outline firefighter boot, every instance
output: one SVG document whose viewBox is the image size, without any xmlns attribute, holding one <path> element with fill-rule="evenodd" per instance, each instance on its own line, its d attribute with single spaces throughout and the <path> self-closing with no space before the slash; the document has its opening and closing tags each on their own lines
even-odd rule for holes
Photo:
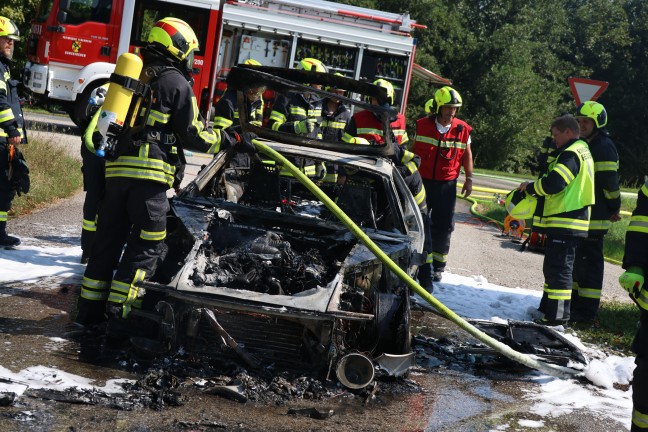
<svg viewBox="0 0 648 432">
<path fill-rule="evenodd" d="M 101 301 L 95 301 L 86 299 L 80 297 L 77 302 L 77 314 L 74 322 L 78 327 L 89 328 L 94 327 L 105 322 L 107 319 L 105 312 L 105 302 Z"/>
<path fill-rule="evenodd" d="M 432 276 L 433 283 L 434 282 L 440 282 L 442 279 L 443 270 L 441 269 L 434 269 Z"/>
<path fill-rule="evenodd" d="M 6 221 L 4 222 L 0 222 L 0 247 L 10 248 L 19 245 L 21 242 L 19 238 L 6 234 Z"/>
<path fill-rule="evenodd" d="M 429 263 L 423 265 L 419 268 L 418 275 L 418 281 L 420 286 L 430 293 L 433 293 L 433 274 L 431 266 Z"/>
<path fill-rule="evenodd" d="M 120 348 L 128 345 L 130 333 L 127 319 L 122 317 L 123 309 L 123 305 L 119 303 L 109 302 L 106 305 L 106 314 L 108 317 L 108 323 L 106 331 L 106 341 L 108 345 L 114 348 Z"/>
</svg>

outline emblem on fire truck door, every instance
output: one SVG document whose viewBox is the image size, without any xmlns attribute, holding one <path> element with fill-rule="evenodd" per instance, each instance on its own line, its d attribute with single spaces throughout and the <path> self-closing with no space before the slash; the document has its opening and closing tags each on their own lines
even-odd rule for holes
<svg viewBox="0 0 648 432">
<path fill-rule="evenodd" d="M 80 42 L 77 40 L 72 43 L 72 51 L 76 53 L 80 51 L 81 49 L 81 42 Z"/>
</svg>

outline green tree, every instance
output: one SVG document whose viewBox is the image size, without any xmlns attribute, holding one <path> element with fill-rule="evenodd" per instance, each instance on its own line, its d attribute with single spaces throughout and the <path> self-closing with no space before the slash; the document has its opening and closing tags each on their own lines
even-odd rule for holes
<svg viewBox="0 0 648 432">
<path fill-rule="evenodd" d="M 0 15 L 10 18 L 16 23 L 20 30 L 23 42 L 22 44 L 17 44 L 15 50 L 14 59 L 18 65 L 13 70 L 21 70 L 27 57 L 24 48 L 24 41 L 25 41 L 30 29 L 30 21 L 36 14 L 40 0 L 4 0 L 3 4 L 0 8 Z"/>
</svg>

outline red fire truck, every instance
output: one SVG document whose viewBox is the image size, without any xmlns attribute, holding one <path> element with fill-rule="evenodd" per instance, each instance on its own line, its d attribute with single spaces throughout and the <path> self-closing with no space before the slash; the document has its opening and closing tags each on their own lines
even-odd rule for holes
<svg viewBox="0 0 648 432">
<path fill-rule="evenodd" d="M 325 63 L 332 72 L 339 72 L 351 78 L 372 80 L 382 77 L 392 82 L 397 90 L 396 102 L 405 110 L 411 77 L 415 75 L 438 84 L 449 84 L 447 80 L 415 64 L 416 40 L 410 33 L 420 26 L 406 14 L 398 14 L 316 0 L 42 0 L 27 40 L 28 61 L 24 76 L 24 84 L 35 96 L 54 100 L 68 107 L 71 118 L 78 124 L 86 118 L 87 101 L 92 90 L 107 81 L 114 70 L 117 57 L 124 52 L 137 52 L 145 43 L 152 24 L 166 16 L 173 16 L 184 20 L 192 26 L 199 39 L 200 49 L 195 56 L 194 90 L 203 114 L 208 113 L 223 84 L 230 67 L 251 58 L 266 66 L 293 67 L 304 57 L 314 57 Z"/>
</svg>

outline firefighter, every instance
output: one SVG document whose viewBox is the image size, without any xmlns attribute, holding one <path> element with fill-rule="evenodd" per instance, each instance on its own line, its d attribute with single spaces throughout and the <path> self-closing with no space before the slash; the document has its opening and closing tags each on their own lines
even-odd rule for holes
<svg viewBox="0 0 648 432">
<path fill-rule="evenodd" d="M 273 105 L 267 126 L 274 131 L 287 132 L 303 136 L 312 139 L 323 139 L 321 124 L 322 120 L 322 109 L 324 100 L 321 96 L 308 92 L 299 93 L 280 94 Z M 300 158 L 294 161 L 302 170 L 308 176 L 315 180 L 326 180 L 327 170 L 323 163 L 315 164 L 313 160 Z M 303 58 L 299 64 L 297 69 L 327 74 L 328 70 L 321 61 L 313 58 Z M 317 89 L 321 89 L 321 84 L 305 84 Z"/>
<path fill-rule="evenodd" d="M 645 276 L 648 272 L 648 176 L 646 176 L 645 183 L 638 192 L 637 204 L 632 216 L 626 232 L 624 257 L 622 267 L 627 270 L 618 278 L 621 286 L 629 292 L 631 297 L 640 309 L 640 324 L 631 348 L 636 355 L 632 384 L 633 394 L 633 407 L 631 432 L 648 431 L 648 287 L 645 283 Z"/>
<path fill-rule="evenodd" d="M 341 100 L 333 97 L 327 97 L 324 101 L 322 111 L 322 116 L 323 120 L 321 126 L 324 141 L 341 141 L 344 131 L 351 116 L 351 112 Z M 336 94 L 340 96 L 345 96 L 346 91 L 335 86 L 327 86 L 326 91 Z M 343 76 L 339 72 L 334 75 Z"/>
<path fill-rule="evenodd" d="M 354 136 L 366 138 L 370 143 L 379 144 L 384 144 L 382 123 L 374 114 L 369 111 L 362 111 L 357 113 L 351 118 L 343 136 L 341 141 L 348 142 L 353 142 Z M 392 141 L 397 143 L 399 147 L 404 146 L 410 142 L 406 130 L 406 120 L 404 115 L 399 112 L 390 124 L 391 133 L 393 138 Z M 382 79 L 376 79 L 372 84 L 380 86 L 386 89 L 387 93 L 387 100 L 380 100 L 375 97 L 369 98 L 368 103 L 386 108 L 390 108 L 394 105 L 395 91 L 393 86 L 389 81 Z M 414 155 L 409 152 L 407 153 L 413 157 Z"/>
<path fill-rule="evenodd" d="M 95 111 L 81 138 L 81 149 L 83 181 L 83 188 L 86 193 L 83 206 L 83 216 L 81 236 L 81 246 L 82 250 L 81 263 L 87 264 L 95 240 L 98 211 L 105 190 L 105 159 L 98 157 L 95 153 L 95 145 L 101 137 L 96 128 L 101 106 L 106 96 L 109 84 L 105 84 L 92 91 L 89 101 L 89 106 Z"/>
<path fill-rule="evenodd" d="M 323 99 L 319 96 L 315 94 L 306 92 L 307 93 L 291 93 L 288 95 L 279 95 L 273 107 L 269 120 L 268 126 L 275 131 L 287 132 L 302 135 L 309 138 L 322 139 L 322 135 L 321 126 Z M 327 68 L 321 61 L 311 58 L 303 58 L 299 64 L 299 69 L 323 73 L 328 72 Z M 312 87 L 320 89 L 322 85 L 312 85 Z"/>
<path fill-rule="evenodd" d="M 586 101 L 577 108 L 575 115 L 580 127 L 581 138 L 587 142 L 594 161 L 595 177 L 595 203 L 592 207 L 590 220 L 588 237 L 583 239 L 577 248 L 573 279 L 573 289 L 571 297 L 571 322 L 592 322 L 597 316 L 603 284 L 604 266 L 603 244 L 604 238 L 612 223 L 620 220 L 620 209 L 621 203 L 618 171 L 619 163 L 618 151 L 605 128 L 608 120 L 606 110 L 602 104 L 592 101 Z"/>
<path fill-rule="evenodd" d="M 426 194 L 419 170 L 420 158 L 408 150 L 405 145 L 409 140 L 405 128 L 406 122 L 405 118 L 401 113 L 397 113 L 390 123 L 391 136 L 394 149 L 393 161 L 401 174 L 420 209 L 424 221 L 425 235 L 424 249 L 429 252 L 430 242 L 428 228 Z M 378 145 L 384 144 L 383 128 L 381 120 L 368 110 L 363 110 L 353 115 L 350 120 L 342 137 L 342 142 L 357 143 L 359 138 L 366 140 L 371 144 Z M 374 97 L 370 97 L 370 104 L 391 108 L 394 102 L 395 91 L 391 83 L 383 79 L 377 79 L 372 83 L 386 89 L 387 96 L 385 100 Z M 419 273 L 419 284 L 429 292 L 433 291 L 432 281 L 423 279 Z"/>
<path fill-rule="evenodd" d="M 462 104 L 460 93 L 451 87 L 445 86 L 435 91 L 434 96 L 426 102 L 425 109 L 427 116 L 417 121 L 416 136 L 413 150 L 421 159 L 420 171 L 427 194 L 427 203 L 429 210 L 431 245 L 431 251 L 428 255 L 426 265 L 422 266 L 420 278 L 437 282 L 441 281 L 443 272 L 446 266 L 452 232 L 454 231 L 454 216 L 456 200 L 456 185 L 462 166 L 465 173 L 465 179 L 462 191 L 463 197 L 468 197 L 472 191 L 472 183 L 473 165 L 471 145 L 471 126 L 456 116 Z"/>
<path fill-rule="evenodd" d="M 240 129 L 237 96 L 235 91 L 226 91 L 224 95 L 216 104 L 215 109 L 214 128 L 225 129 L 232 127 Z M 248 119 L 249 123 L 255 126 L 262 126 L 264 105 L 262 95 L 266 88 L 265 86 L 252 85 L 245 90 L 246 97 L 248 105 Z M 243 65 L 252 65 L 259 66 L 262 64 L 252 58 L 244 61 Z"/>
<path fill-rule="evenodd" d="M 536 182 L 522 182 L 518 189 L 527 192 L 538 199 L 533 219 L 534 230 L 546 234 L 545 251 L 543 264 L 544 284 L 543 296 L 538 309 L 545 316 L 536 322 L 547 325 L 555 325 L 566 324 L 570 318 L 570 302 L 572 291 L 572 277 L 576 249 L 580 241 L 588 235 L 590 207 L 594 202 L 594 162 L 586 142 L 579 139 L 580 129 L 577 120 L 569 114 L 555 119 L 551 125 L 551 133 L 555 141 L 556 149 L 549 157 L 550 162 L 546 172 Z"/>
<path fill-rule="evenodd" d="M 151 277 L 166 253 L 166 216 L 169 209 L 167 190 L 172 187 L 178 189 L 183 176 L 185 162 L 183 148 L 189 146 L 213 154 L 236 143 L 225 132 L 205 128 L 197 110 L 197 103 L 190 84 L 194 52 L 199 48 L 196 35 L 186 22 L 175 18 L 164 18 L 154 24 L 142 53 L 144 67 L 139 79 L 151 87 L 151 109 L 147 118 L 141 120 L 146 126 L 136 134 L 120 137 L 115 161 L 106 161 L 106 182 L 104 199 L 99 213 L 95 243 L 83 278 L 75 322 L 82 326 L 92 326 L 109 318 L 108 333 L 119 336 L 119 329 L 124 327 L 124 321 L 133 307 L 141 307 L 144 290 L 139 287 L 140 282 Z M 143 100 L 143 106 L 147 106 L 149 101 Z"/>
<path fill-rule="evenodd" d="M 20 239 L 7 234 L 6 227 L 11 204 L 16 194 L 16 183 L 17 177 L 20 173 L 13 169 L 13 158 L 18 157 L 15 150 L 19 144 L 27 144 L 25 123 L 17 91 L 18 80 L 11 80 L 10 70 L 16 41 L 20 41 L 20 32 L 14 21 L 0 15 L 0 246 L 7 247 L 12 247 L 20 244 Z"/>
</svg>

